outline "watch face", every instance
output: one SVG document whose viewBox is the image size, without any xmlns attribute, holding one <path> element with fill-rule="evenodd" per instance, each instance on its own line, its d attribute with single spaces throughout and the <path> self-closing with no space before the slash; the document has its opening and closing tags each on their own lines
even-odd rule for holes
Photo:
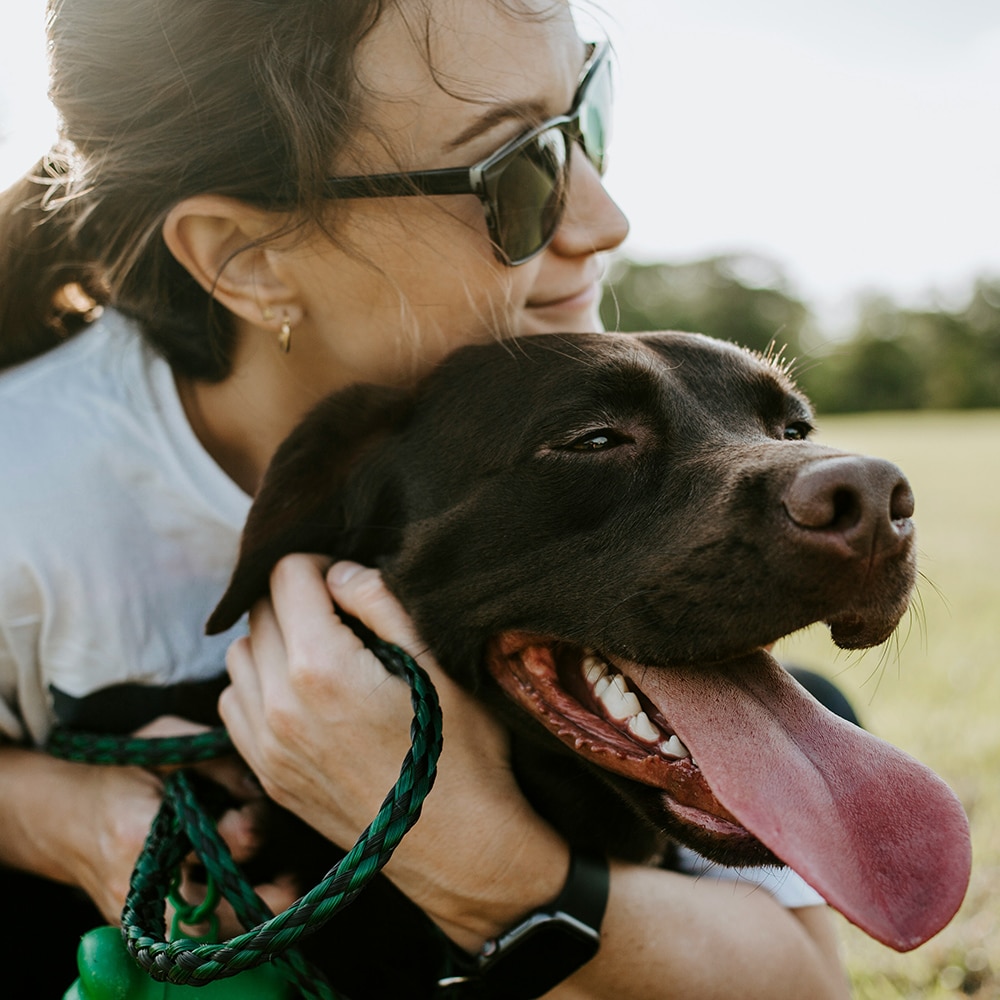
<svg viewBox="0 0 1000 1000">
<path fill-rule="evenodd" d="M 543 995 L 578 969 L 597 954 L 600 939 L 598 932 L 567 914 L 558 912 L 553 914 L 536 913 L 498 940 L 492 953 L 485 958 L 480 967 L 483 985 L 488 985 L 488 995 L 506 1000 L 527 1000 Z"/>
</svg>

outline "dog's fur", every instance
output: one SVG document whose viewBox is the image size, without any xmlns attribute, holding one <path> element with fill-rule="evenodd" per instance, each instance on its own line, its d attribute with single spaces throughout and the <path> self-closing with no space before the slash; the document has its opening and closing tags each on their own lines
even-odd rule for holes
<svg viewBox="0 0 1000 1000">
<path fill-rule="evenodd" d="M 233 582 L 209 624 L 216 631 L 236 620 L 267 588 L 269 570 L 284 553 L 311 550 L 379 566 L 443 668 L 491 706 L 512 731 L 517 776 L 528 798 L 571 842 L 629 859 L 656 859 L 678 838 L 727 863 L 762 862 L 772 856 L 754 840 L 727 842 L 674 817 L 659 789 L 579 756 L 511 698 L 498 681 L 508 660 L 526 645 L 549 647 L 568 697 L 587 700 L 564 675 L 587 649 L 663 671 L 680 664 L 718 663 L 751 652 L 813 622 L 827 621 L 838 644 L 855 648 L 884 641 L 907 607 L 915 573 L 910 490 L 898 469 L 884 462 L 844 454 L 811 442 L 811 409 L 781 363 L 699 335 L 667 333 L 637 335 L 550 335 L 458 350 L 413 390 L 358 385 L 324 401 L 279 450 L 251 512 Z"/>
</svg>

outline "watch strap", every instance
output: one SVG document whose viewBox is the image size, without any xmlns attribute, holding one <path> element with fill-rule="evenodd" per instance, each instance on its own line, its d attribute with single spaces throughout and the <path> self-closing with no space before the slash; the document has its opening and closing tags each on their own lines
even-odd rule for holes
<svg viewBox="0 0 1000 1000">
<path fill-rule="evenodd" d="M 607 859 L 602 856 L 592 856 L 574 851 L 571 856 L 569 873 L 560 895 L 546 909 L 567 914 L 595 931 L 599 932 L 606 908 L 610 885 L 610 874 Z"/>
<path fill-rule="evenodd" d="M 599 946 L 600 928 L 606 908 L 610 884 L 609 866 L 605 858 L 573 851 L 566 882 L 556 899 L 530 913 L 519 923 L 496 938 L 486 942 L 478 955 L 473 956 L 451 947 L 448 965 L 450 973 L 439 980 L 436 998 L 451 1000 L 479 999 L 526 1000 L 540 996 L 565 979 L 593 957 Z M 551 946 L 540 951 L 530 943 L 539 940 L 538 934 L 547 934 Z"/>
</svg>

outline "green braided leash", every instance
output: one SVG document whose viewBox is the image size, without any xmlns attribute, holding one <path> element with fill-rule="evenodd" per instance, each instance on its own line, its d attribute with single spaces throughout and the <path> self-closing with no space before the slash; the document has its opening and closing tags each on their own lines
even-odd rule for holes
<svg viewBox="0 0 1000 1000">
<path fill-rule="evenodd" d="M 408 680 L 414 716 L 410 727 L 411 747 L 403 761 L 397 782 L 377 814 L 350 851 L 317 886 L 282 913 L 274 917 L 243 876 L 211 820 L 199 806 L 187 775 L 181 769 L 166 776 L 164 800 L 134 871 L 122 919 L 122 929 L 129 952 L 154 980 L 178 984 L 202 985 L 274 961 L 308 1000 L 337 1000 L 321 973 L 310 967 L 293 947 L 302 937 L 315 931 L 357 896 L 389 859 L 395 848 L 419 817 L 422 803 L 433 784 L 442 743 L 440 706 L 430 678 L 405 652 L 356 625 L 368 645 L 390 671 Z M 149 766 L 194 763 L 234 752 L 228 736 L 220 729 L 196 736 L 142 739 L 69 733 L 61 730 L 54 732 L 48 748 L 54 755 L 78 761 Z M 210 877 L 249 931 L 222 943 L 199 943 L 185 937 L 167 942 L 164 907 L 180 862 L 194 849 Z"/>
</svg>

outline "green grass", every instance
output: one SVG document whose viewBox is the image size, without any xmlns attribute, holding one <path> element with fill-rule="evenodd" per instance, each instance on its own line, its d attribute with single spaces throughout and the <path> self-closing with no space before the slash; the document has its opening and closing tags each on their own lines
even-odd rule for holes
<svg viewBox="0 0 1000 1000">
<path fill-rule="evenodd" d="M 884 647 L 861 654 L 837 651 L 820 625 L 784 640 L 778 652 L 784 659 L 823 670 L 843 687 L 858 708 L 866 727 L 923 761 L 945 779 L 960 798 L 970 818 L 973 840 L 973 874 L 968 895 L 956 918 L 935 939 L 902 956 L 877 944 L 841 920 L 845 956 L 858 1000 L 958 997 L 1000 998 L 1000 652 L 1000 411 L 860 415 L 822 418 L 818 442 L 892 459 L 903 468 L 914 487 L 921 577 L 916 601 L 893 640 Z"/>
</svg>

